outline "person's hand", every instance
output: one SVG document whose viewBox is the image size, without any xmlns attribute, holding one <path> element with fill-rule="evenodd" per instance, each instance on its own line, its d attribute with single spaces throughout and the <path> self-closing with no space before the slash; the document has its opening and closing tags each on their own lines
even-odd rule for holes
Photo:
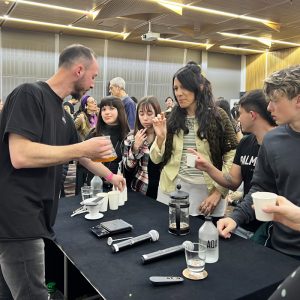
<svg viewBox="0 0 300 300">
<path fill-rule="evenodd" d="M 153 117 L 153 126 L 156 136 L 162 140 L 164 140 L 166 136 L 167 132 L 166 123 L 166 119 L 165 114 L 163 111 L 160 115 L 159 113 L 154 119 Z"/>
<path fill-rule="evenodd" d="M 136 134 L 134 139 L 133 150 L 135 153 L 139 151 L 138 150 L 143 144 L 146 140 L 147 139 L 147 135 L 146 132 L 147 128 L 143 128 L 143 129 L 138 130 Z"/>
<path fill-rule="evenodd" d="M 202 214 L 207 215 L 212 214 L 214 210 L 218 204 L 221 198 L 221 193 L 217 190 L 215 190 L 212 194 L 207 197 L 200 205 L 199 208 L 199 210 Z"/>
<path fill-rule="evenodd" d="M 217 222 L 217 228 L 219 232 L 219 235 L 223 237 L 224 238 L 229 238 L 231 237 L 231 233 L 235 228 L 236 230 L 237 224 L 232 218 L 227 217 L 225 218 L 219 219 Z"/>
<path fill-rule="evenodd" d="M 103 139 L 103 137 L 96 137 L 92 138 L 82 142 L 81 145 L 83 151 L 84 157 L 87 157 L 93 160 L 101 159 L 102 158 L 111 156 L 114 150 L 111 142 L 110 139 Z"/>
<path fill-rule="evenodd" d="M 277 222 L 281 223 L 295 230 L 300 231 L 300 207 L 295 205 L 284 197 L 280 196 L 278 196 L 276 200 L 276 205 L 269 206 L 265 208 L 263 208 L 263 211 L 267 213 L 273 213 L 273 220 Z"/>
<path fill-rule="evenodd" d="M 126 185 L 126 182 L 123 176 L 118 174 L 114 174 L 111 180 L 110 181 L 114 186 L 116 188 L 120 191 L 122 192 L 124 189 Z"/>
<path fill-rule="evenodd" d="M 188 148 L 187 151 L 190 153 L 194 154 L 196 157 L 195 164 L 195 168 L 200 169 L 198 170 L 204 171 L 206 172 L 211 164 L 210 163 L 210 162 L 205 159 L 202 155 L 193 149 L 192 148 Z"/>
</svg>

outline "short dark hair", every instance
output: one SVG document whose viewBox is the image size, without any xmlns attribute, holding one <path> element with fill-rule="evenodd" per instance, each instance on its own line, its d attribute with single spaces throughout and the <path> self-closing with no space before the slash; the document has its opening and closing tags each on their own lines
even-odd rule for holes
<svg viewBox="0 0 300 300">
<path fill-rule="evenodd" d="M 253 111 L 259 113 L 260 116 L 265 120 L 272 126 L 276 126 L 276 124 L 267 108 L 268 107 L 268 103 L 264 93 L 262 89 L 258 89 L 250 91 L 243 95 L 239 102 L 239 105 L 248 112 Z"/>
<path fill-rule="evenodd" d="M 168 96 L 165 100 L 166 103 L 169 98 L 170 100 L 171 98 L 172 102 L 174 102 L 173 98 L 170 96 Z"/>
<path fill-rule="evenodd" d="M 217 101 L 215 103 L 217 106 L 221 108 L 226 112 L 230 119 L 232 119 L 230 108 L 230 104 L 229 103 L 226 99 L 222 98 L 224 99 L 220 99 L 219 100 L 220 96 Z"/>
<path fill-rule="evenodd" d="M 64 49 L 61 53 L 59 57 L 59 67 L 63 66 L 65 67 L 69 67 L 74 64 L 75 60 L 81 58 L 90 61 L 96 58 L 95 54 L 93 50 L 89 48 L 79 44 L 73 44 Z"/>
</svg>

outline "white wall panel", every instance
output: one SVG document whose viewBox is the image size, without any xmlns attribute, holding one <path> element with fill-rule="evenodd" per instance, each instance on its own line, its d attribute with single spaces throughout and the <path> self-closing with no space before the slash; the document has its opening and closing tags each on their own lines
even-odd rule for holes
<svg viewBox="0 0 300 300">
<path fill-rule="evenodd" d="M 6 98 L 7 96 L 15 87 L 24 82 L 33 82 L 39 80 L 44 80 L 48 78 L 53 74 L 55 69 L 54 66 L 54 35 L 45 33 L 36 33 L 24 31 L 2 30 L 2 78 L 3 98 Z"/>
<path fill-rule="evenodd" d="M 229 100 L 232 99 L 238 99 L 240 90 L 241 80 L 241 59 L 239 55 L 233 55 L 217 53 L 212 53 L 208 52 L 208 68 L 206 73 L 208 80 L 210 80 L 212 84 L 213 93 L 216 98 L 222 96 Z"/>
<path fill-rule="evenodd" d="M 139 100 L 144 94 L 145 75 L 146 63 L 146 45 L 135 44 L 125 43 L 113 41 L 108 41 L 107 62 L 107 75 L 108 81 L 115 77 L 121 77 L 125 80 L 126 84 L 126 91 L 130 96 L 134 96 Z"/>
<path fill-rule="evenodd" d="M 173 96 L 172 87 L 172 80 L 173 76 L 177 70 L 183 66 L 184 49 L 165 47 L 151 46 L 150 54 L 149 71 L 149 79 L 148 90 L 147 94 L 156 96 L 160 103 L 163 110 L 165 109 L 164 102 L 167 96 Z"/>
</svg>

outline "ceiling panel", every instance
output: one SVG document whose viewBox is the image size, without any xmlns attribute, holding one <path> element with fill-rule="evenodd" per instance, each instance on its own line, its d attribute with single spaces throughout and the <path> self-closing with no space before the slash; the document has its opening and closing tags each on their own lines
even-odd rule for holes
<svg viewBox="0 0 300 300">
<path fill-rule="evenodd" d="M 241 53 L 237 51 L 220 49 L 220 45 L 234 45 L 240 48 L 245 47 L 260 50 L 266 50 L 267 46 L 256 40 L 247 40 L 222 36 L 217 32 L 228 32 L 260 37 L 265 37 L 285 41 L 300 43 L 300 23 L 299 19 L 300 1 L 282 0 L 253 0 L 249 1 L 235 0 L 200 0 L 196 1 L 186 0 L 177 0 L 173 2 L 223 11 L 241 15 L 265 19 L 275 22 L 279 22 L 279 31 L 264 24 L 225 16 L 210 14 L 184 8 L 183 14 L 179 15 L 167 8 L 159 4 L 154 0 L 40 0 L 35 0 L 31 2 L 53 5 L 81 10 L 81 12 L 73 12 L 29 5 L 18 2 L 0 0 L 0 7 L 0 25 L 4 28 L 19 28 L 25 30 L 32 30 L 65 33 L 90 37 L 113 39 L 123 41 L 122 36 L 117 33 L 129 33 L 126 42 L 160 45 L 170 45 L 174 47 L 183 47 L 191 49 L 199 47 L 194 45 L 168 43 L 157 41 L 148 42 L 141 40 L 141 35 L 148 32 L 150 20 L 152 32 L 160 33 L 161 37 L 175 40 L 203 43 L 207 42 L 214 45 L 207 51 L 220 52 Z M 72 24 L 77 27 L 117 32 L 115 35 L 103 34 L 96 32 L 79 31 L 72 28 L 60 28 L 49 26 L 20 23 L 16 23 L 11 20 L 2 18 L 7 14 L 14 18 L 66 25 Z M 286 45 L 272 44 L 271 50 L 291 47 Z M 100 10 L 95 19 L 86 11 Z"/>
</svg>

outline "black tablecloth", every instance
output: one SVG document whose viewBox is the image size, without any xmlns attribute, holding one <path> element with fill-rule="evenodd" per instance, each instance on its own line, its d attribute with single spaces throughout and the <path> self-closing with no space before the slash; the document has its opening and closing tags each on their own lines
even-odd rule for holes
<svg viewBox="0 0 300 300">
<path fill-rule="evenodd" d="M 140 262 L 143 254 L 181 244 L 186 240 L 190 240 L 194 242 L 198 241 L 198 230 L 203 221 L 196 217 L 190 217 L 191 233 L 185 236 L 175 236 L 168 233 L 168 207 L 138 193 L 131 192 L 125 205 L 114 211 L 109 210 L 101 220 L 90 221 L 85 219 L 83 214 L 70 217 L 72 211 L 79 206 L 80 197 L 73 197 L 61 199 L 55 229 L 58 244 L 68 257 L 103 297 L 110 300 L 135 299 L 205 299 L 209 300 L 218 299 L 266 299 L 281 281 L 299 265 L 299 261 L 234 235 L 228 240 L 220 239 L 219 248 L 220 252 L 219 261 L 213 264 L 206 264 L 208 276 L 205 280 L 193 281 L 186 279 L 183 284 L 155 287 L 149 281 L 149 276 L 182 276 L 182 271 L 186 266 L 184 254 L 145 265 Z M 112 253 L 111 248 L 106 244 L 107 238 L 99 239 L 91 233 L 89 229 L 103 221 L 111 220 L 120 217 L 134 226 L 133 231 L 117 235 L 113 238 L 128 236 L 135 236 L 146 233 L 153 229 L 157 230 L 160 235 L 159 241 L 153 243 L 147 242 L 117 253 Z"/>
</svg>

